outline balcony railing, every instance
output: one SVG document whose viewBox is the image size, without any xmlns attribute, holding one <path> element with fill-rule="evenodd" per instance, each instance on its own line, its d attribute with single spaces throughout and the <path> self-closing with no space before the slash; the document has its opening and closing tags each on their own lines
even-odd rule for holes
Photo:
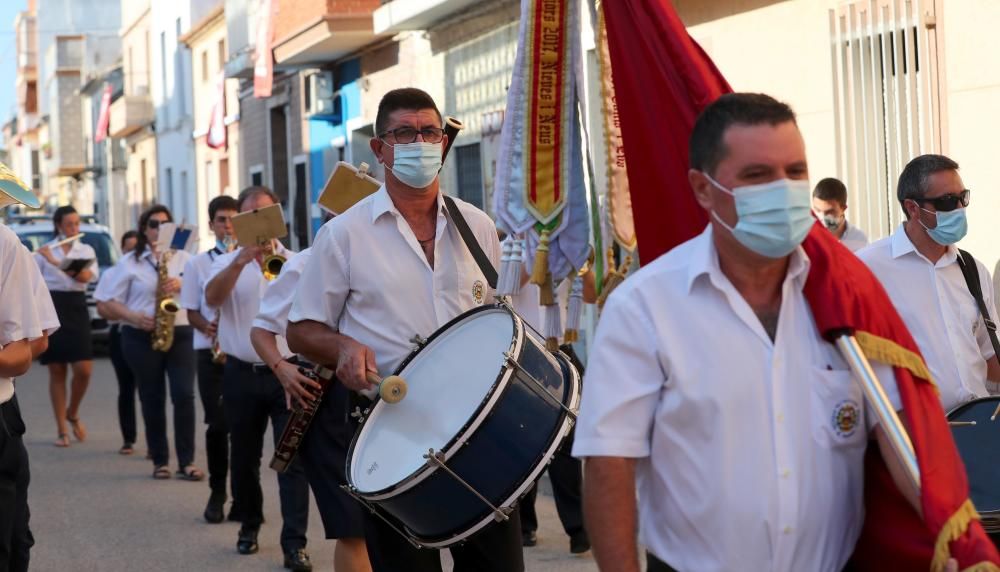
<svg viewBox="0 0 1000 572">
<path fill-rule="evenodd" d="M 117 138 L 125 137 L 153 123 L 154 117 L 154 109 L 151 97 L 147 95 L 126 95 L 119 98 L 112 103 L 110 108 L 109 129 L 110 136 Z"/>
</svg>

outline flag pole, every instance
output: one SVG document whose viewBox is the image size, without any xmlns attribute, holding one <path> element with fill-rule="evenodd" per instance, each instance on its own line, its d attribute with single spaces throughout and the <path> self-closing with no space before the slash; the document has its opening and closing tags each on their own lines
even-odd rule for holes
<svg viewBox="0 0 1000 572">
<path fill-rule="evenodd" d="M 835 339 L 835 344 L 853 372 L 855 379 L 863 390 L 868 403 L 872 405 L 879 422 L 888 438 L 894 453 L 900 461 L 916 491 L 921 491 L 920 472 L 912 443 L 895 410 L 855 337 L 849 334 L 840 334 Z"/>
</svg>

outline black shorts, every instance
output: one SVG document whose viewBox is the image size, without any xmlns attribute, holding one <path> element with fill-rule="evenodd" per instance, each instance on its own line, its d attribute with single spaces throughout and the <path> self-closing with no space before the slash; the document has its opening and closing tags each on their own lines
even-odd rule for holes
<svg viewBox="0 0 1000 572">
<path fill-rule="evenodd" d="M 327 539 L 346 538 L 362 538 L 364 534 L 363 506 L 340 487 L 346 484 L 346 464 L 347 452 L 357 424 L 350 416 L 351 408 L 351 393 L 341 384 L 334 379 L 330 384 L 308 431 L 299 451 L 299 458 L 303 464 L 323 522 Z"/>
<path fill-rule="evenodd" d="M 86 295 L 84 292 L 58 291 L 52 291 L 51 296 L 60 324 L 59 329 L 49 337 L 47 350 L 39 356 L 40 364 L 46 365 L 52 363 L 71 363 L 93 359 L 92 333 Z"/>
</svg>

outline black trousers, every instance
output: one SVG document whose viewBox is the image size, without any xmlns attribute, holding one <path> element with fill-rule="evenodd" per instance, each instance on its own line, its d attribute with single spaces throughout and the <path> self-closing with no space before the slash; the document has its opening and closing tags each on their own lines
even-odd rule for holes
<svg viewBox="0 0 1000 572">
<path fill-rule="evenodd" d="M 453 572 L 521 572 L 525 570 L 524 564 L 519 510 L 515 510 L 507 522 L 491 524 L 464 543 L 450 549 L 454 564 Z M 368 554 L 374 572 L 443 572 L 439 552 L 432 549 L 417 549 L 379 517 L 365 511 L 365 534 Z"/>
<path fill-rule="evenodd" d="M 35 542 L 29 527 L 30 512 L 28 507 L 27 494 L 30 477 L 28 457 L 22 439 L 25 429 L 15 395 L 12 399 L 0 405 L 0 572 L 23 572 L 28 570 L 30 549 Z"/>
<path fill-rule="evenodd" d="M 650 553 L 646 552 L 647 562 L 647 567 L 646 572 L 677 572 L 674 568 L 663 562 Z"/>
<path fill-rule="evenodd" d="M 136 414 L 136 386 L 134 376 L 125 359 L 121 346 L 121 338 L 120 325 L 114 324 L 110 327 L 109 340 L 109 349 L 110 357 L 115 373 L 119 389 L 117 404 L 119 421 L 123 442 L 127 444 L 135 444 L 137 437 Z"/>
<path fill-rule="evenodd" d="M 197 369 L 198 389 L 204 412 L 205 423 L 207 426 L 205 434 L 205 442 L 210 488 L 213 494 L 226 495 L 229 460 L 229 432 L 223 409 L 222 398 L 224 369 L 223 365 L 213 363 L 211 349 L 199 349 L 197 353 Z"/>
<path fill-rule="evenodd" d="M 278 381 L 266 366 L 254 366 L 228 355 L 225 367 L 223 386 L 223 404 L 227 423 L 230 430 L 232 484 L 235 504 L 239 506 L 244 529 L 258 530 L 263 520 L 263 495 L 260 483 L 260 467 L 263 450 L 263 440 L 269 417 L 271 421 L 273 440 L 277 443 L 290 415 L 287 409 L 283 389 Z M 283 522 L 281 537 L 281 548 L 286 552 L 306 547 L 309 504 L 309 488 L 305 473 L 297 459 L 285 473 L 278 473 L 279 496 Z"/>
<path fill-rule="evenodd" d="M 585 530 L 582 507 L 582 462 L 571 455 L 575 431 L 572 431 L 557 450 L 548 468 L 549 475 L 553 490 L 553 494 L 559 518 L 567 535 L 572 536 Z M 537 531 L 538 525 L 535 507 L 535 499 L 537 495 L 537 485 L 536 483 L 520 501 L 522 526 L 523 530 L 527 532 Z M 564 344 L 560 348 L 577 369 L 582 377 L 585 368 L 570 344 Z"/>
<path fill-rule="evenodd" d="M 195 454 L 195 442 L 194 437 L 195 415 L 194 391 L 195 371 L 192 328 L 188 326 L 175 327 L 173 344 L 169 352 L 161 352 L 151 349 L 151 333 L 124 325 L 122 329 L 122 349 L 137 382 L 149 449 L 154 466 L 164 466 L 169 464 L 169 447 L 166 423 L 166 396 L 168 381 L 171 401 L 173 406 L 174 439 L 179 469 L 193 463 Z"/>
</svg>

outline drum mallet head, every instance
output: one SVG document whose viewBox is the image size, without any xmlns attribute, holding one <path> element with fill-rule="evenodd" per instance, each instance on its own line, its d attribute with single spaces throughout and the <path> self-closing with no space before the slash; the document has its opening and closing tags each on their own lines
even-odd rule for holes
<svg viewBox="0 0 1000 572">
<path fill-rule="evenodd" d="M 370 372 L 367 375 L 368 381 L 378 385 L 378 393 L 382 400 L 390 404 L 394 404 L 403 400 L 406 396 L 408 387 L 406 381 L 401 377 L 394 375 L 389 376 L 383 379 Z"/>
</svg>

